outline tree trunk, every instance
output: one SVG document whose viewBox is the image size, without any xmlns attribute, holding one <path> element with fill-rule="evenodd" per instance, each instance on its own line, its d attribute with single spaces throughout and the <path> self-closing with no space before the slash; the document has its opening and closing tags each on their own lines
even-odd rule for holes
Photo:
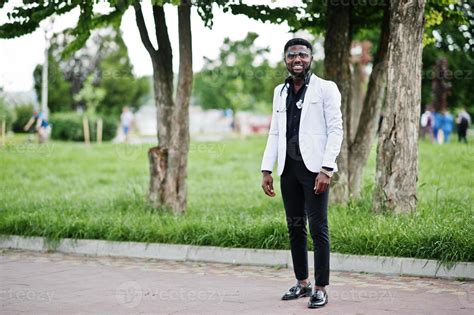
<svg viewBox="0 0 474 315">
<path fill-rule="evenodd" d="M 350 143 L 349 150 L 350 157 L 349 162 L 349 187 L 350 195 L 357 197 L 360 195 L 360 190 L 364 167 L 365 167 L 375 138 L 377 127 L 382 106 L 385 96 L 387 69 L 387 51 L 388 47 L 390 12 L 388 3 L 384 10 L 378 49 L 374 59 L 374 65 L 369 79 L 368 88 L 364 101 L 357 128 L 352 142 Z"/>
<path fill-rule="evenodd" d="M 172 151 L 170 156 L 173 160 L 173 169 L 170 169 L 168 177 L 172 183 L 169 187 L 170 190 L 168 195 L 173 196 L 166 204 L 173 204 L 173 209 L 181 211 L 185 210 L 187 203 L 186 195 L 187 195 L 186 183 L 187 173 L 187 160 L 189 148 L 189 106 L 192 87 L 193 74 L 192 65 L 192 43 L 191 32 L 190 9 L 191 5 L 190 1 L 182 1 L 182 3 L 178 8 L 179 38 L 179 53 L 180 57 L 179 72 L 176 96 L 176 105 L 173 113 L 171 143 L 170 147 Z"/>
<path fill-rule="evenodd" d="M 190 1 L 182 1 L 178 8 L 180 62 L 176 100 L 173 99 L 173 85 L 172 54 L 163 7 L 158 5 L 153 5 L 153 13 L 158 47 L 156 51 L 150 41 L 139 2 L 134 3 L 137 23 L 142 41 L 152 60 L 154 81 L 155 101 L 158 111 L 158 146 L 151 148 L 148 153 L 149 158 L 150 176 L 149 199 L 154 207 L 170 208 L 176 213 L 184 212 L 186 207 L 186 191 L 187 159 L 189 148 L 189 104 L 192 85 L 192 48 L 190 18 Z"/>
<path fill-rule="evenodd" d="M 390 33 L 388 51 L 388 69 L 386 107 L 379 137 L 377 151 L 376 188 L 374 192 L 374 211 L 381 211 L 387 209 L 397 213 L 410 211 L 416 208 L 416 195 L 418 151 L 417 145 L 418 135 L 419 107 L 421 96 L 421 68 L 424 0 L 391 0 Z"/>
<path fill-rule="evenodd" d="M 435 112 L 443 113 L 448 110 L 448 105 L 447 98 L 450 94 L 450 84 L 449 80 L 452 72 L 449 71 L 448 65 L 448 61 L 445 57 L 440 59 L 436 60 L 436 64 L 433 66 L 433 70 L 432 91 L 433 99 L 432 103 Z"/>
<path fill-rule="evenodd" d="M 359 123 L 361 113 L 365 96 L 364 91 L 366 88 L 367 79 L 366 77 L 365 70 L 366 64 L 362 64 L 360 61 L 352 62 L 351 94 L 351 105 L 350 103 L 351 111 L 351 132 L 350 130 L 351 139 L 349 139 L 349 148 L 355 137 Z"/>
<path fill-rule="evenodd" d="M 324 63 L 325 67 L 325 78 L 334 81 L 338 86 L 342 96 L 341 105 L 344 127 L 344 138 L 337 161 L 338 167 L 338 173 L 336 173 L 331 195 L 331 200 L 338 202 L 343 202 L 347 200 L 349 195 L 348 186 L 348 170 L 348 141 L 350 138 L 350 120 L 351 78 L 350 67 L 351 29 L 351 18 L 352 4 L 344 2 L 328 2 L 327 9 L 327 15 L 326 36 L 324 45 L 325 57 Z"/>
</svg>

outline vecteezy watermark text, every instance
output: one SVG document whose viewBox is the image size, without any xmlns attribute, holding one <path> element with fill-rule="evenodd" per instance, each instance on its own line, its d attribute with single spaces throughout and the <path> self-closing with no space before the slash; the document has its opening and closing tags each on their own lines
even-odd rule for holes
<svg viewBox="0 0 474 315">
<path fill-rule="evenodd" d="M 38 301 L 50 303 L 52 300 L 55 293 L 54 291 L 41 291 L 30 289 L 17 289 L 12 288 L 8 289 L 0 290 L 0 300 L 19 300 Z"/>
<path fill-rule="evenodd" d="M 148 299 L 166 301 L 216 301 L 221 304 L 225 295 L 224 292 L 209 289 L 205 290 L 186 288 L 144 288 L 136 281 L 127 281 L 118 286 L 115 293 L 116 300 L 119 304 L 128 308 L 133 308 L 139 305 L 144 298 Z"/>
</svg>

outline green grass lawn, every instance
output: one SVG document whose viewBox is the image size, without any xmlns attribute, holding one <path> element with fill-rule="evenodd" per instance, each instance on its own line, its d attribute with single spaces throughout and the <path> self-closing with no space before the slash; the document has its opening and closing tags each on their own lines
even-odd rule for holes
<svg viewBox="0 0 474 315">
<path fill-rule="evenodd" d="M 51 142 L 42 146 L 26 143 L 24 137 L 16 137 L 4 148 L 0 149 L 0 234 L 44 236 L 54 240 L 65 237 L 125 241 L 157 242 L 254 248 L 289 249 L 278 178 L 276 178 L 277 198 L 266 197 L 261 190 L 260 158 L 265 144 L 264 137 L 208 143 L 193 142 L 190 147 L 188 185 L 188 210 L 184 215 L 178 216 L 150 208 L 146 201 L 148 178 L 147 145 L 94 145 L 88 148 L 78 143 Z M 455 143 L 439 146 L 421 141 L 420 146 L 419 202 L 417 212 L 406 215 L 376 214 L 371 213 L 371 192 L 373 185 L 375 151 L 371 156 L 364 179 L 363 197 L 346 205 L 330 205 L 330 222 L 331 248 L 333 252 L 357 254 L 398 256 L 439 259 L 444 262 L 474 261 L 474 147 Z"/>
</svg>

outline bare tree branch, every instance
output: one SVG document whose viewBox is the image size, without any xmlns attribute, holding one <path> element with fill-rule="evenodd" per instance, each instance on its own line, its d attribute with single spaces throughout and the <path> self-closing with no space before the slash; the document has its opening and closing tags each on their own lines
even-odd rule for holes
<svg viewBox="0 0 474 315">
<path fill-rule="evenodd" d="M 153 13 L 155 25 L 155 30 L 158 46 L 159 62 L 161 67 L 163 67 L 163 71 L 167 74 L 172 74 L 172 50 L 169 38 L 168 33 L 165 15 L 163 7 L 158 5 L 153 5 Z"/>
<path fill-rule="evenodd" d="M 381 28 L 382 30 L 380 35 L 378 51 L 377 51 L 374 62 L 374 68 L 370 76 L 367 94 L 365 98 L 359 124 L 354 140 L 350 145 L 351 150 L 360 153 L 365 150 L 363 154 L 364 156 L 368 156 L 374 139 L 378 121 L 384 98 L 386 84 L 387 64 L 387 55 L 389 39 L 390 13 L 388 4 L 386 4 Z M 360 146 L 365 145 L 368 147 L 363 150 L 360 150 Z M 366 141 L 368 137 L 371 141 Z"/>
<path fill-rule="evenodd" d="M 146 26 L 143 16 L 141 6 L 139 1 L 138 1 L 134 3 L 135 14 L 137 26 L 138 27 L 141 39 L 144 45 L 153 60 L 156 56 L 156 52 L 157 52 L 153 46 L 149 38 L 148 32 Z"/>
<path fill-rule="evenodd" d="M 180 59 L 179 70 L 179 75 L 177 91 L 177 100 L 182 100 L 191 94 L 191 90 L 193 77 L 192 64 L 192 40 L 190 18 L 190 11 L 191 6 L 190 1 L 184 0 L 178 8 L 179 39 L 179 55 Z"/>
</svg>

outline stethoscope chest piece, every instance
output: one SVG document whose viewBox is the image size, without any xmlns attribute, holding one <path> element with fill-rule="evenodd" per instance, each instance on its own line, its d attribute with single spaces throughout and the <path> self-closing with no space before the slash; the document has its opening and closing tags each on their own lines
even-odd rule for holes
<svg viewBox="0 0 474 315">
<path fill-rule="evenodd" d="M 303 104 L 303 100 L 301 99 L 296 102 L 296 107 L 299 109 L 301 109 Z"/>
</svg>

